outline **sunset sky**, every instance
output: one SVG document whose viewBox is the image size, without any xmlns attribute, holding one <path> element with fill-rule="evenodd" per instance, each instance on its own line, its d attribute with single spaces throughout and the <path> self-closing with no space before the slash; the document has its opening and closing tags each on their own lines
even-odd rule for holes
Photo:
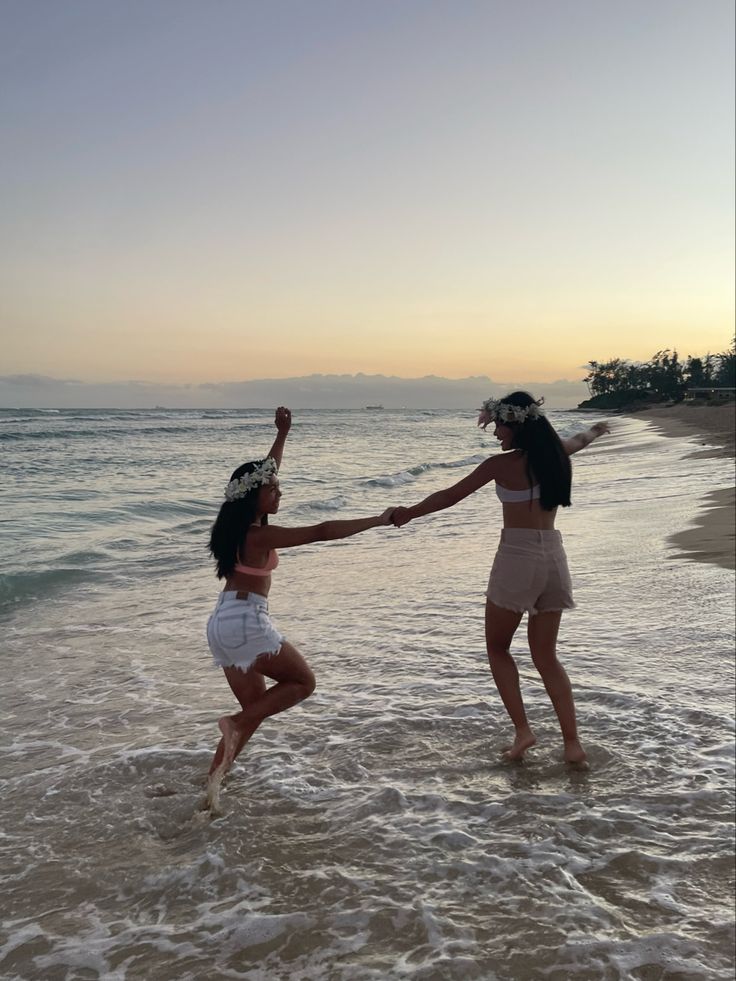
<svg viewBox="0 0 736 981">
<path fill-rule="evenodd" d="M 646 359 L 662 347 L 676 347 L 682 356 L 727 349 L 734 325 L 734 5 L 732 0 L 371 0 L 65 1 L 2 0 L 0 193 L 3 219 L 0 235 L 0 375 L 35 374 L 91 381 L 215 382 L 333 372 L 578 380 L 588 359 Z"/>
</svg>

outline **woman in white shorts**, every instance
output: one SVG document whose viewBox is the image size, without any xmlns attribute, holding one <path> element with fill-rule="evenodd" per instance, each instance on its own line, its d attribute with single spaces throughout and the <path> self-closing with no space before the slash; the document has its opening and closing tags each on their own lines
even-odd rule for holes
<svg viewBox="0 0 736 981">
<path fill-rule="evenodd" d="M 281 494 L 278 477 L 285 441 L 291 426 L 291 412 L 280 406 L 275 415 L 277 435 L 267 458 L 243 464 L 234 471 L 225 489 L 225 498 L 211 531 L 209 547 L 215 560 L 217 577 L 226 581 L 207 626 L 207 638 L 215 664 L 222 667 L 226 678 L 242 709 L 238 713 L 218 720 L 221 738 L 210 768 L 207 804 L 216 810 L 221 779 L 262 721 L 297 704 L 314 692 L 315 677 L 300 652 L 283 637 L 271 620 L 267 604 L 272 575 L 278 564 L 277 549 L 344 538 L 391 522 L 392 507 L 379 516 L 347 520 L 330 521 L 306 527 L 288 528 L 269 525 L 269 516 L 278 513 Z M 267 689 L 266 677 L 277 682 Z"/>
<path fill-rule="evenodd" d="M 457 484 L 433 494 L 413 507 L 395 509 L 392 521 L 399 527 L 411 520 L 454 505 L 494 479 L 503 510 L 504 525 L 486 593 L 486 637 L 488 656 L 493 678 L 516 731 L 513 742 L 506 750 L 507 758 L 519 760 L 536 741 L 527 719 L 519 684 L 518 669 L 508 650 L 525 611 L 528 615 L 528 638 L 532 657 L 557 714 L 562 733 L 566 762 L 586 766 L 586 756 L 578 738 L 574 701 L 569 679 L 555 652 L 562 611 L 574 607 L 570 576 L 561 535 L 554 527 L 557 507 L 571 505 L 571 467 L 569 457 L 609 431 L 606 422 L 562 441 L 540 409 L 543 400 L 536 401 L 527 392 L 515 392 L 499 400 L 489 398 L 483 405 L 477 425 L 495 424 L 494 434 L 500 441 L 503 454 L 491 456 Z"/>
</svg>

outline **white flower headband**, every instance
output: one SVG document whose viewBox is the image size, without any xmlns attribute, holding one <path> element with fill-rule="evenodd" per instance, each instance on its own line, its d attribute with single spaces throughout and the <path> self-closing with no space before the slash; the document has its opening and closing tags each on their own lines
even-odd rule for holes
<svg viewBox="0 0 736 981">
<path fill-rule="evenodd" d="M 540 407 L 544 400 L 543 398 L 525 407 L 517 406 L 492 398 L 490 398 L 483 402 L 478 419 L 477 425 L 485 429 L 491 422 L 512 423 L 522 423 L 529 419 L 536 420 L 544 415 Z"/>
<path fill-rule="evenodd" d="M 269 457 L 254 470 L 228 483 L 225 488 L 225 498 L 231 502 L 244 497 L 256 487 L 270 483 L 278 474 L 278 467 L 276 461 Z"/>
</svg>

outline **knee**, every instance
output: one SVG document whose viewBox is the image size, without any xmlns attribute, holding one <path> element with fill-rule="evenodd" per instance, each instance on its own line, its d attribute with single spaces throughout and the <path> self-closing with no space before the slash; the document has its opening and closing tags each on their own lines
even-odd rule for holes
<svg viewBox="0 0 736 981">
<path fill-rule="evenodd" d="M 532 660 L 540 675 L 544 675 L 557 670 L 560 666 L 555 650 L 547 651 L 532 651 Z"/>
<path fill-rule="evenodd" d="M 316 680 L 314 675 L 310 670 L 299 679 L 298 683 L 302 691 L 301 700 L 308 698 L 315 691 L 316 685 Z"/>
<path fill-rule="evenodd" d="M 489 659 L 498 661 L 511 658 L 510 652 L 508 646 L 500 643 L 489 641 L 487 644 L 487 650 Z"/>
</svg>

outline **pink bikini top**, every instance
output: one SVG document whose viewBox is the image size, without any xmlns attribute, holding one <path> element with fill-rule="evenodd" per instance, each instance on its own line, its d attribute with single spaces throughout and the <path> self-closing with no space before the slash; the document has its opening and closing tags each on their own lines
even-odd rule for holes
<svg viewBox="0 0 736 981">
<path fill-rule="evenodd" d="M 268 553 L 266 564 L 262 567 L 253 567 L 244 565 L 239 563 L 234 566 L 234 571 L 237 572 L 257 576 L 264 576 L 268 575 L 277 568 L 279 561 L 278 555 L 275 549 L 270 549 Z"/>
</svg>

